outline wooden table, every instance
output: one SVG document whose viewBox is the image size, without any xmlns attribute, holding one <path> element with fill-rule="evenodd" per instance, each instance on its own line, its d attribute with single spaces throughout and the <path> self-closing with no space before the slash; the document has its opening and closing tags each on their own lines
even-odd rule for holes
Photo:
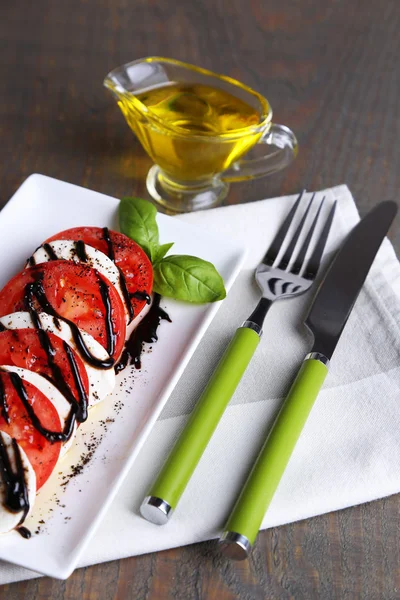
<svg viewBox="0 0 400 600">
<path fill-rule="evenodd" d="M 236 77 L 266 95 L 275 109 L 275 119 L 290 126 L 297 134 L 302 148 L 296 163 L 281 175 L 233 186 L 228 200 L 231 204 L 347 182 L 362 213 L 381 199 L 398 199 L 400 156 L 397 145 L 400 134 L 399 102 L 400 6 L 398 0 L 268 0 L 70 0 L 66 1 L 4 2 L 0 27 L 0 62 L 2 89 L 0 96 L 0 200 L 3 205 L 27 176 L 35 171 L 112 195 L 145 194 L 144 177 L 151 163 L 126 126 L 111 96 L 102 87 L 103 76 L 114 66 L 149 54 L 175 57 Z M 400 497 L 394 497 L 260 533 L 251 561 L 235 564 L 216 556 L 210 543 L 79 569 L 65 582 L 44 578 L 1 587 L 0 598 L 122 600 L 160 598 L 188 599 L 335 598 L 391 599 L 400 597 Z M 399 218 L 391 237 L 400 250 Z"/>
</svg>

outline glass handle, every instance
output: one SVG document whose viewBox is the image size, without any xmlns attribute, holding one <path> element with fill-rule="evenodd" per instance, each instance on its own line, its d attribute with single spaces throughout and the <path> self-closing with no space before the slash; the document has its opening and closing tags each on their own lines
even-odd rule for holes
<svg viewBox="0 0 400 600">
<path fill-rule="evenodd" d="M 230 168 L 222 174 L 222 180 L 229 182 L 235 182 L 265 176 L 281 170 L 290 164 L 297 154 L 298 148 L 298 142 L 293 132 L 287 126 L 276 124 L 272 124 L 270 128 L 264 133 L 257 143 L 276 147 L 275 151 L 270 152 L 261 157 L 252 159 L 243 158 L 232 164 Z"/>
</svg>

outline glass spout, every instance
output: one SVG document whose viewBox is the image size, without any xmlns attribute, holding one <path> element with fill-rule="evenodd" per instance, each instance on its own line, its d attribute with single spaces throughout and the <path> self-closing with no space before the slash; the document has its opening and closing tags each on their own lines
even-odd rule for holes
<svg viewBox="0 0 400 600">
<path fill-rule="evenodd" d="M 140 59 L 116 68 L 107 75 L 103 82 L 104 86 L 111 91 L 114 96 L 130 127 L 143 143 L 143 137 L 138 130 L 137 125 L 137 120 L 141 121 L 142 125 L 146 124 L 150 124 L 157 129 L 175 131 L 171 127 L 150 110 L 137 98 L 148 90 L 168 84 L 171 80 L 162 63 L 160 63 L 155 59 Z"/>
</svg>

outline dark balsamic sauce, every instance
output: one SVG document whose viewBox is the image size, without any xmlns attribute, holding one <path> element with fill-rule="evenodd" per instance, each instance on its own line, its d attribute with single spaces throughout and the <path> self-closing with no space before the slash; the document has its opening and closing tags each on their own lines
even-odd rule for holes
<svg viewBox="0 0 400 600">
<path fill-rule="evenodd" d="M 133 364 L 137 370 L 141 368 L 141 356 L 143 348 L 143 343 L 152 343 L 156 342 L 158 338 L 157 334 L 157 330 L 162 319 L 171 322 L 169 315 L 160 306 L 161 295 L 155 293 L 152 305 L 147 314 L 133 332 L 127 341 L 121 359 L 115 367 L 117 373 L 123 370 L 129 364 Z"/>
<path fill-rule="evenodd" d="M 114 327 L 112 319 L 112 310 L 109 292 L 108 286 L 106 282 L 98 276 L 98 281 L 101 295 L 106 312 L 106 320 L 105 320 L 107 340 L 107 351 L 110 356 L 112 356 L 114 352 L 115 348 L 116 336 L 114 331 Z"/>
<path fill-rule="evenodd" d="M 133 298 L 143 301 L 144 299 L 148 305 L 151 303 L 151 299 L 150 295 L 143 291 L 139 291 L 139 290 L 135 292 L 130 294 L 130 297 Z"/>
<path fill-rule="evenodd" d="M 84 263 L 88 261 L 88 256 L 86 252 L 86 248 L 85 243 L 81 240 L 75 242 L 75 251 L 78 258 Z"/>
<path fill-rule="evenodd" d="M 107 244 L 108 252 L 108 256 L 114 263 L 115 261 L 115 255 L 112 241 L 110 237 L 109 229 L 105 226 L 102 231 L 103 231 L 103 238 Z"/>
<path fill-rule="evenodd" d="M 77 411 L 76 416 L 77 421 L 81 423 L 87 420 L 88 414 L 88 399 L 78 368 L 73 352 L 69 345 L 64 340 L 63 344 L 64 350 L 67 356 L 70 367 L 73 375 L 76 388 L 78 392 L 79 399 L 79 403 L 77 407 Z M 73 398 L 74 402 L 75 400 L 74 396 Z"/>
<path fill-rule="evenodd" d="M 1 377 L 0 378 L 0 401 L 1 413 L 5 421 L 9 424 L 10 420 L 8 408 L 8 403 L 7 405 L 5 393 L 4 384 Z"/>
<path fill-rule="evenodd" d="M 117 267 L 119 272 L 119 280 L 121 289 L 124 299 L 125 304 L 127 308 L 129 316 L 129 322 L 130 324 L 134 317 L 134 312 L 132 304 L 130 300 L 130 295 L 127 286 L 125 277 L 122 271 L 119 267 Z"/>
<path fill-rule="evenodd" d="M 37 327 L 40 344 L 46 354 L 48 363 L 52 374 L 51 381 L 71 405 L 71 410 L 74 410 L 78 422 L 83 422 L 87 419 L 88 399 L 73 353 L 69 345 L 63 340 L 63 348 L 70 366 L 78 393 L 79 401 L 77 401 L 72 390 L 66 381 L 59 366 L 55 362 L 55 351 L 51 343 L 49 334 L 41 328 L 41 324 L 39 319 L 39 327 Z"/>
<path fill-rule="evenodd" d="M 116 265 L 118 269 L 119 273 L 119 277 L 120 285 L 126 307 L 128 311 L 129 317 L 129 323 L 133 320 L 134 316 L 134 312 L 132 304 L 130 300 L 130 295 L 127 286 L 126 279 L 121 269 Z M 102 231 L 103 231 L 103 238 L 107 245 L 108 252 L 108 256 L 115 264 L 115 254 L 112 240 L 111 239 L 109 229 L 105 226 Z"/>
<path fill-rule="evenodd" d="M 31 532 L 27 528 L 23 526 L 19 526 L 16 530 L 24 539 L 30 539 L 31 537 Z"/>
<path fill-rule="evenodd" d="M 33 254 L 27 259 L 27 263 L 28 263 L 30 267 L 32 267 L 36 266 L 36 261 L 34 257 L 34 255 L 41 247 L 42 246 L 38 246 L 35 250 Z M 52 249 L 51 250 L 52 252 Z"/>
<path fill-rule="evenodd" d="M 96 368 L 105 369 L 111 368 L 114 364 L 114 360 L 111 356 L 106 359 L 100 359 L 94 356 L 87 347 L 82 335 L 76 324 L 69 320 L 60 316 L 53 308 L 48 301 L 44 291 L 43 286 L 40 275 L 35 282 L 28 284 L 25 289 L 24 302 L 26 310 L 29 311 L 34 324 L 37 329 L 41 328 L 39 316 L 34 304 L 34 297 L 41 307 L 46 313 L 51 315 L 57 322 L 62 321 L 68 324 L 71 329 L 74 341 L 84 359 L 92 366 Z M 99 280 L 105 285 L 100 289 L 103 301 L 107 300 L 106 313 L 106 319 L 111 321 L 110 325 L 106 324 L 107 337 L 111 329 L 113 332 L 113 325 L 111 319 L 111 309 L 108 291 L 108 286 L 99 277 Z M 106 341 L 108 346 L 114 347 L 114 339 Z"/>
<path fill-rule="evenodd" d="M 15 513 L 22 512 L 22 516 L 19 522 L 19 526 L 23 523 L 30 509 L 28 490 L 25 476 L 25 472 L 19 447 L 16 440 L 12 437 L 12 450 L 14 455 L 16 471 L 12 469 L 10 458 L 3 439 L 2 433 L 0 431 L 0 475 L 3 481 L 5 488 L 5 494 L 4 505 L 10 512 Z M 30 531 L 21 527 L 23 537 L 30 538 Z"/>
<path fill-rule="evenodd" d="M 7 328 L 0 322 L 0 332 L 6 331 Z"/>
<path fill-rule="evenodd" d="M 17 373 L 13 372 L 8 372 L 11 382 L 19 397 L 35 429 L 51 443 L 67 441 L 71 436 L 73 432 L 76 419 L 76 412 L 72 407 L 69 415 L 66 421 L 62 432 L 55 432 L 43 427 L 32 406 L 29 401 L 28 395 L 25 388 L 23 381 Z"/>
<path fill-rule="evenodd" d="M 50 259 L 51 260 L 58 260 L 59 257 L 57 255 L 50 244 L 48 243 L 44 243 L 42 247 L 44 247 L 43 248 Z M 32 257 L 31 257 L 32 259 L 34 258 Z"/>
<path fill-rule="evenodd" d="M 62 330 L 62 327 L 59 318 L 55 317 L 53 317 L 53 323 L 56 328 L 60 331 Z"/>
</svg>

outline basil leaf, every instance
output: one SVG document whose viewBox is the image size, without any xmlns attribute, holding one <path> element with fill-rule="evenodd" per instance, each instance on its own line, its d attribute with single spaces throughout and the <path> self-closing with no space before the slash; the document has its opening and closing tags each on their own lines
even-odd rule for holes
<svg viewBox="0 0 400 600">
<path fill-rule="evenodd" d="M 121 199 L 119 210 L 119 221 L 121 232 L 128 236 L 141 246 L 152 261 L 158 248 L 159 238 L 158 228 L 156 220 L 157 211 L 154 205 L 143 199 L 132 197 L 126 197 Z"/>
<path fill-rule="evenodd" d="M 193 256 L 183 255 L 171 255 L 161 260 L 154 268 L 154 281 L 153 290 L 163 296 L 167 296 L 179 300 L 196 303 L 202 303 L 213 302 L 225 298 L 226 294 L 223 280 L 213 265 L 209 262 Z"/>
<path fill-rule="evenodd" d="M 173 242 L 171 243 L 167 243 L 159 246 L 155 252 L 155 255 L 153 260 L 153 264 L 156 264 L 161 261 L 174 244 Z"/>
<path fill-rule="evenodd" d="M 154 205 L 148 201 L 140 198 L 130 197 L 121 198 L 119 210 L 120 231 L 139 244 L 153 263 L 154 275 L 154 291 L 164 296 L 193 303 L 202 303 L 213 302 L 225 298 L 226 294 L 223 280 L 215 268 L 211 263 L 196 257 L 187 255 L 165 256 L 174 244 L 170 243 L 159 245 L 159 233 L 156 219 L 157 211 Z"/>
</svg>

